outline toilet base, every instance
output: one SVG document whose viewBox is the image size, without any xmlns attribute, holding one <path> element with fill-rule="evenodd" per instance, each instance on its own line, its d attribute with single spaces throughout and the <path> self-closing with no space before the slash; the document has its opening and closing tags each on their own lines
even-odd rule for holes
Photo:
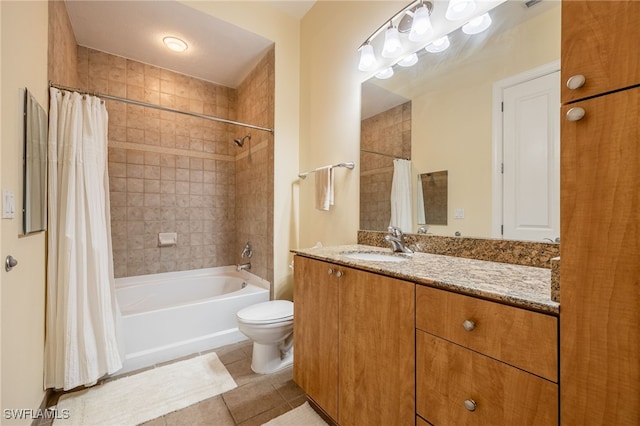
<svg viewBox="0 0 640 426">
<path fill-rule="evenodd" d="M 262 374 L 268 374 L 273 373 L 291 365 L 293 362 L 293 347 L 290 348 L 283 357 L 280 349 L 281 345 L 267 345 L 254 342 L 251 368 L 255 373 Z"/>
</svg>

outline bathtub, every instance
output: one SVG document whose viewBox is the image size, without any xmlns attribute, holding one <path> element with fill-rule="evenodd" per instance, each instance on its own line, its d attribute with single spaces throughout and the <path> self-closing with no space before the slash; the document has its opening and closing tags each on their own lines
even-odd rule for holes
<svg viewBox="0 0 640 426">
<path fill-rule="evenodd" d="M 253 304 L 269 300 L 269 283 L 246 271 L 237 272 L 234 266 L 221 267 L 120 278 L 115 279 L 115 292 L 121 314 L 121 342 L 124 346 L 125 358 L 123 368 L 116 375 L 195 353 L 247 339 L 237 328 L 236 311 Z"/>
</svg>

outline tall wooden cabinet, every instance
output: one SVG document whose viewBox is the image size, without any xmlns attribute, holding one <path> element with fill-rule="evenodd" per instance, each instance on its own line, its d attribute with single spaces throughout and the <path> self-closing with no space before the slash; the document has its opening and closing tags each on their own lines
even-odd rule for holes
<svg viewBox="0 0 640 426">
<path fill-rule="evenodd" d="M 294 319 L 294 379 L 321 408 L 342 426 L 384 424 L 413 426 L 415 421 L 415 284 L 317 260 L 296 256 L 294 268 Z"/>
<path fill-rule="evenodd" d="M 561 281 L 560 354 L 561 424 L 566 425 L 640 425 L 640 235 L 639 231 L 640 157 L 640 53 L 640 1 L 568 1 L 564 0 L 562 12 L 562 70 L 563 82 L 561 140 Z M 575 76 L 584 76 L 584 86 L 577 85 Z"/>
</svg>

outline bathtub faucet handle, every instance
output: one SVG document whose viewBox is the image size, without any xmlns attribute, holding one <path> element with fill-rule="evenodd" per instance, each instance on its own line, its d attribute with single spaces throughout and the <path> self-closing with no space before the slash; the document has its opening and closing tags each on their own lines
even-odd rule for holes
<svg viewBox="0 0 640 426">
<path fill-rule="evenodd" d="M 243 263 L 245 264 L 240 264 L 236 265 L 236 268 L 237 272 L 240 272 L 244 270 L 250 270 L 251 268 L 251 263 Z"/>
<path fill-rule="evenodd" d="M 250 241 L 247 241 L 241 253 L 241 258 L 251 258 L 253 254 L 252 247 Z"/>
</svg>

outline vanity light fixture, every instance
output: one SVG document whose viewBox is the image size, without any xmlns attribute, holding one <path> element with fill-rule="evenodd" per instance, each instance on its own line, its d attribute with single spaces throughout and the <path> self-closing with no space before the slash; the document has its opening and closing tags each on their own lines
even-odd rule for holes
<svg viewBox="0 0 640 426">
<path fill-rule="evenodd" d="M 421 2 L 413 13 L 412 22 L 409 38 L 410 41 L 419 41 L 430 35 L 433 31 L 432 22 L 431 24 L 430 15 L 433 7 L 430 2 L 428 7 L 424 2 Z M 407 11 L 407 16 L 412 12 Z"/>
<path fill-rule="evenodd" d="M 447 35 L 435 40 L 424 48 L 426 51 L 432 53 L 438 53 L 442 52 L 450 47 L 450 43 L 449 39 Z"/>
<path fill-rule="evenodd" d="M 482 15 L 471 20 L 462 27 L 462 31 L 466 34 L 472 35 L 480 33 L 484 31 L 489 28 L 492 22 L 490 15 L 486 13 Z"/>
<path fill-rule="evenodd" d="M 168 36 L 163 38 L 163 42 L 167 48 L 168 48 L 173 51 L 177 52 L 181 52 L 186 51 L 188 47 L 187 43 L 176 37 Z"/>
<path fill-rule="evenodd" d="M 377 63 L 373 47 L 370 43 L 366 43 L 360 47 L 361 56 L 358 67 L 360 71 L 371 71 L 375 69 Z"/>
<path fill-rule="evenodd" d="M 398 57 L 402 49 L 402 45 L 400 41 L 398 29 L 393 25 L 392 21 L 389 21 L 389 26 L 385 32 L 385 38 L 383 47 L 381 55 L 386 58 L 393 58 Z"/>
<path fill-rule="evenodd" d="M 461 20 L 470 17 L 476 7 L 475 0 L 450 0 L 445 14 L 446 19 L 452 21 Z"/>
</svg>

